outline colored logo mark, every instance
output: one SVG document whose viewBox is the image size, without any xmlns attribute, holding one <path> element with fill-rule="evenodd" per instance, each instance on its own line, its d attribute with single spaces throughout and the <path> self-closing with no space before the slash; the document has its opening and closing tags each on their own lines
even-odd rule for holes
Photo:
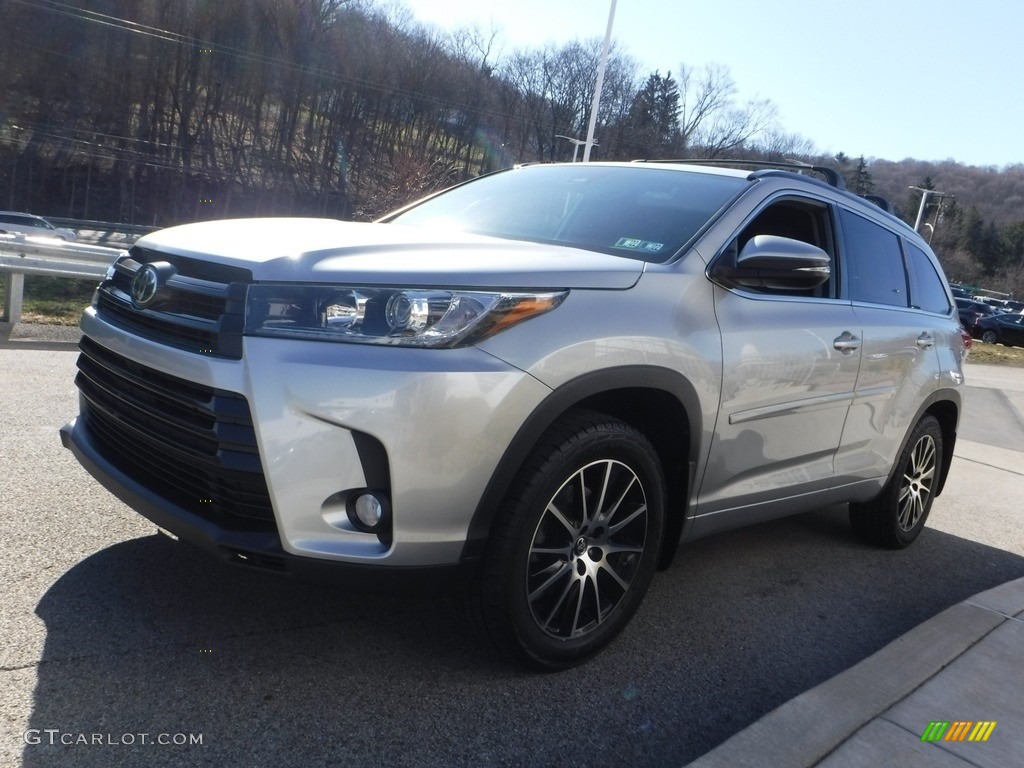
<svg viewBox="0 0 1024 768">
<path fill-rule="evenodd" d="M 954 741 L 961 742 L 965 741 L 980 742 L 987 741 L 997 725 L 997 721 L 931 721 L 921 737 L 921 741 L 929 742 L 948 741 Z"/>
</svg>

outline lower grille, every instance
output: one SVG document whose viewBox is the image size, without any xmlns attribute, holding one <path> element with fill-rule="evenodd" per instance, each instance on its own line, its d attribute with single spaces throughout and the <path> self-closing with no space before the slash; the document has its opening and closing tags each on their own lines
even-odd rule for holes
<svg viewBox="0 0 1024 768">
<path fill-rule="evenodd" d="M 172 503 L 230 530 L 277 531 L 260 459 L 248 403 L 243 396 L 178 379 L 122 357 L 87 338 L 82 339 L 76 382 L 80 392 L 82 418 L 104 457 L 123 472 Z"/>
</svg>

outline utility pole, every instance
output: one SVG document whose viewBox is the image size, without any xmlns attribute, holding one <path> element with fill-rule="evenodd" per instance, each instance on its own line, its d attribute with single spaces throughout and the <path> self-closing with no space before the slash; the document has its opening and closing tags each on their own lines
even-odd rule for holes
<svg viewBox="0 0 1024 768">
<path fill-rule="evenodd" d="M 589 162 L 592 147 L 595 145 L 594 138 L 598 111 L 608 55 L 617 0 L 611 0 L 610 8 L 606 32 L 604 40 L 601 58 L 599 65 L 592 104 L 586 143 L 584 151 L 583 162 Z"/>
</svg>

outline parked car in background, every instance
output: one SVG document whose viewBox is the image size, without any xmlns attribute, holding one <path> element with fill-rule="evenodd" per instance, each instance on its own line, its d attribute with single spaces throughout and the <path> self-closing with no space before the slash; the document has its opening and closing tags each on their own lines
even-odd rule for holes
<svg viewBox="0 0 1024 768">
<path fill-rule="evenodd" d="M 972 335 L 986 343 L 999 343 L 1009 346 L 1024 346 L 1024 315 L 1017 313 L 1003 313 L 979 319 L 972 329 Z"/>
<path fill-rule="evenodd" d="M 18 233 L 36 237 L 47 237 L 60 239 L 68 242 L 77 240 L 75 232 L 69 229 L 57 227 L 42 217 L 30 214 L 17 212 L 0 211 L 0 234 Z"/>
<path fill-rule="evenodd" d="M 997 310 L 989 304 L 971 299 L 957 298 L 955 300 L 961 324 L 969 331 L 973 332 L 974 327 L 980 318 L 993 316 L 998 314 Z"/>
<path fill-rule="evenodd" d="M 997 311 L 995 312 L 1002 312 L 1013 311 L 1008 307 L 1007 300 L 981 295 L 975 295 L 972 300 L 988 305 Z"/>
</svg>

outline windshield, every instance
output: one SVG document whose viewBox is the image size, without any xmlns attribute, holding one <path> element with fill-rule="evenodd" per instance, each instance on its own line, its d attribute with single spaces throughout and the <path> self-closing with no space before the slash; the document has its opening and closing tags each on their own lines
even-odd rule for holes
<svg viewBox="0 0 1024 768">
<path fill-rule="evenodd" d="M 462 231 L 498 237 L 568 245 L 653 262 L 666 262 L 686 244 L 718 210 L 747 184 L 745 178 L 656 168 L 638 165 L 616 167 L 578 164 L 524 167 L 484 177 L 441 194 L 387 220 L 402 225 L 452 228 Z"/>
</svg>

